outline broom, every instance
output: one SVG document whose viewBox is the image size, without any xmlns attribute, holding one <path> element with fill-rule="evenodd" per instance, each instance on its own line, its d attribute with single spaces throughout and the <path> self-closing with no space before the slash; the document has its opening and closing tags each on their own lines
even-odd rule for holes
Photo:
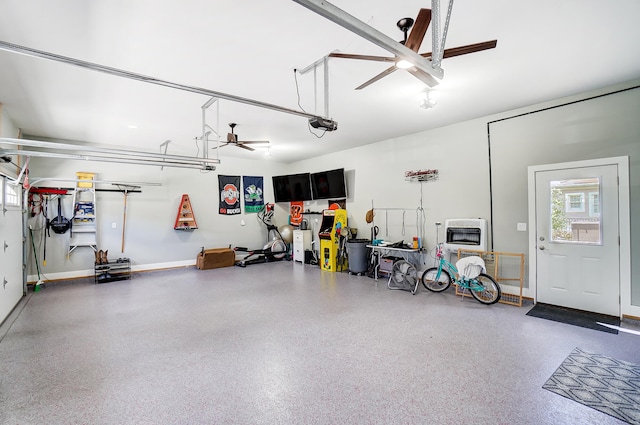
<svg viewBox="0 0 640 425">
<path fill-rule="evenodd" d="M 34 292 L 38 292 L 44 285 L 44 284 L 41 279 L 39 265 L 37 257 L 37 253 L 33 237 L 33 231 L 31 226 L 30 224 L 29 229 L 34 256 L 35 261 L 38 275 L 38 280 L 34 287 Z"/>
</svg>

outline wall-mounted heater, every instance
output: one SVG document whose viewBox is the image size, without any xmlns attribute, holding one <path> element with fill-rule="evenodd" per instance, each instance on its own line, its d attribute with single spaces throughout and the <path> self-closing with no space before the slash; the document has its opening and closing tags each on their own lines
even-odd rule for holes
<svg viewBox="0 0 640 425">
<path fill-rule="evenodd" d="M 447 219 L 445 222 L 445 238 L 444 248 L 451 252 L 457 252 L 458 249 L 466 249 L 486 251 L 487 245 L 487 221 L 484 219 Z"/>
</svg>

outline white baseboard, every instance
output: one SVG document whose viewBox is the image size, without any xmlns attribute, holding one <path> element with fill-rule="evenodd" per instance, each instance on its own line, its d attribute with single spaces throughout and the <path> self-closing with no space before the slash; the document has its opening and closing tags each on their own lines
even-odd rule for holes
<svg viewBox="0 0 640 425">
<path fill-rule="evenodd" d="M 185 260 L 181 261 L 135 265 L 132 265 L 131 270 L 134 272 L 148 271 L 184 267 L 195 266 L 195 260 Z M 41 275 L 42 282 L 70 279 L 94 277 L 94 269 L 86 269 L 84 270 L 78 270 L 67 272 L 48 273 L 45 275 Z M 27 275 L 27 284 L 36 284 L 38 280 L 38 275 Z"/>
</svg>

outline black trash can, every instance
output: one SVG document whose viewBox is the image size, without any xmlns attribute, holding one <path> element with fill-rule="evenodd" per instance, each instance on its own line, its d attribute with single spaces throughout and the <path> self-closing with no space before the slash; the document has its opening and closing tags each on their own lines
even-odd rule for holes
<svg viewBox="0 0 640 425">
<path fill-rule="evenodd" d="M 368 257 L 368 249 L 366 245 L 370 244 L 370 241 L 365 239 L 352 239 L 347 241 L 347 250 L 349 270 L 350 273 L 360 274 L 367 272 L 369 264 Z"/>
</svg>

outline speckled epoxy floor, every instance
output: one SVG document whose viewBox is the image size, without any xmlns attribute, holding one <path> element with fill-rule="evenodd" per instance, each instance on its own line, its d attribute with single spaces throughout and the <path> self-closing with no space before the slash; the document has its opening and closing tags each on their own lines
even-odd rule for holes
<svg viewBox="0 0 640 425">
<path fill-rule="evenodd" d="M 30 294 L 0 328 L 0 424 L 617 424 L 621 421 L 542 389 L 542 385 L 575 347 L 640 364 L 640 336 L 626 333 L 610 334 L 526 316 L 528 308 L 504 305 L 484 306 L 471 299 L 460 300 L 451 290 L 439 295 L 422 290 L 419 294 L 388 290 L 384 282 L 342 273 L 326 273 L 313 266 L 283 262 L 201 271 L 191 268 L 134 274 L 133 280 L 96 285 L 90 279 L 49 285 L 45 290 Z"/>
</svg>

